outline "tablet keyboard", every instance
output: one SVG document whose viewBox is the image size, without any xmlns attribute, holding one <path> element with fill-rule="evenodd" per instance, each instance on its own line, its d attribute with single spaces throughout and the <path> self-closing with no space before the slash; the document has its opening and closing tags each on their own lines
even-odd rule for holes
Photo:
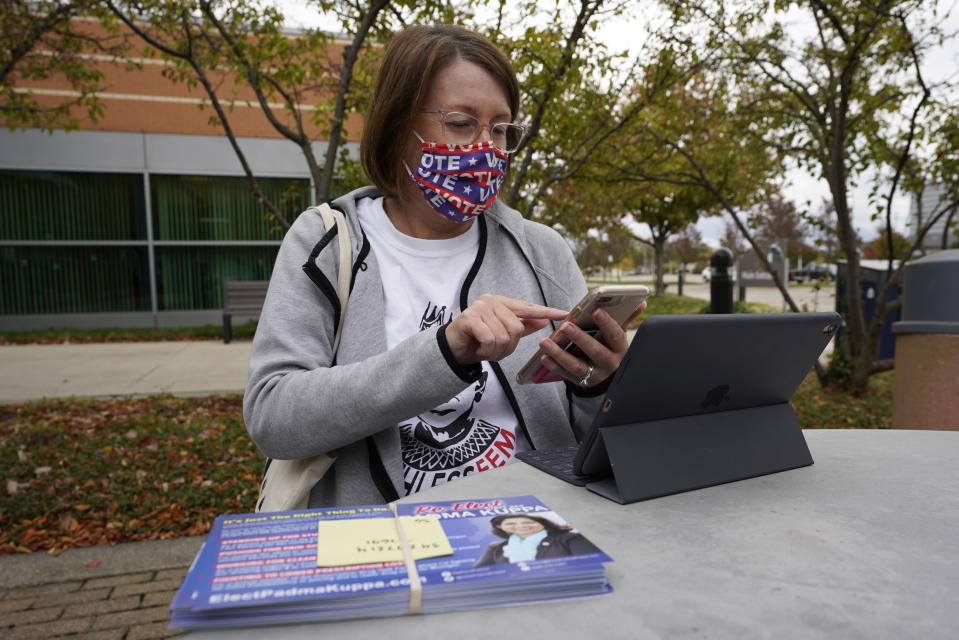
<svg viewBox="0 0 959 640">
<path fill-rule="evenodd" d="M 588 482 L 601 478 L 603 476 L 575 474 L 573 470 L 573 461 L 578 450 L 576 446 L 540 449 L 520 452 L 516 454 L 517 458 L 538 469 L 561 479 L 573 485 L 584 486 Z"/>
</svg>

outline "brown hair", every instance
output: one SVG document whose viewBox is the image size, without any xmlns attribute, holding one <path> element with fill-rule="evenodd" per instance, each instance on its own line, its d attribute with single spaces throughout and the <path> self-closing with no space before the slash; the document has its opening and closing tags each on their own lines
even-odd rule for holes
<svg viewBox="0 0 959 640">
<path fill-rule="evenodd" d="M 432 80 L 438 71 L 457 60 L 471 62 L 486 70 L 502 87 L 506 95 L 512 118 L 517 115 L 519 104 L 519 85 L 511 63 L 494 44 L 484 37 L 462 27 L 453 25 L 410 27 L 394 35 L 386 46 L 374 87 L 370 108 L 365 120 L 360 150 L 362 165 L 367 175 L 385 196 L 397 196 L 408 178 L 402 163 L 402 150 L 408 137 L 412 134 L 414 119 L 422 108 Z"/>
<path fill-rule="evenodd" d="M 493 517 L 490 521 L 493 534 L 501 538 L 507 539 L 511 536 L 501 528 L 501 523 L 506 520 L 512 518 L 525 518 L 539 523 L 546 529 L 549 535 L 556 535 L 560 533 L 571 531 L 571 527 L 558 524 L 544 517 L 520 513 L 503 515 Z"/>
</svg>

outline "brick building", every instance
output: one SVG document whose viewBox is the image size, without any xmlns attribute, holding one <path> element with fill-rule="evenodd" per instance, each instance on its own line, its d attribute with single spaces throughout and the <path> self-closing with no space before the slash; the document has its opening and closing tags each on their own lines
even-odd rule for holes
<svg viewBox="0 0 959 640">
<path fill-rule="evenodd" d="M 0 330 L 81 327 L 184 326 L 219 323 L 224 279 L 268 279 L 283 232 L 253 196 L 241 165 L 222 130 L 210 124 L 212 112 L 202 89 L 172 82 L 162 75 L 169 63 L 145 55 L 119 60 L 93 52 L 85 58 L 104 72 L 104 90 L 98 94 L 105 111 L 96 124 L 83 116 L 76 132 L 0 129 Z M 270 124 L 249 88 L 238 86 L 229 121 L 262 188 L 275 201 L 285 194 L 294 200 L 296 212 L 311 204 L 311 178 L 299 147 L 282 137 Z M 54 80 L 17 82 L 17 87 L 51 103 L 71 96 L 68 84 Z M 355 115 L 347 120 L 348 147 L 356 149 L 361 119 Z M 323 134 L 313 126 L 313 151 L 321 163 L 326 146 Z M 220 76 L 221 96 L 232 96 L 232 78 Z M 322 97 L 317 91 L 314 101 L 306 100 L 302 110 L 312 110 Z M 343 44 L 335 43 L 331 55 L 340 56 Z"/>
</svg>

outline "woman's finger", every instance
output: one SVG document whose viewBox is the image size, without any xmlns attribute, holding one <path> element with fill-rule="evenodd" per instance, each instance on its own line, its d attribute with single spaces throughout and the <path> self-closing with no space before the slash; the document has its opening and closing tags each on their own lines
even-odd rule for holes
<svg viewBox="0 0 959 640">
<path fill-rule="evenodd" d="M 586 360 L 571 353 L 552 340 L 546 339 L 540 342 L 540 347 L 546 355 L 542 360 L 542 364 L 552 372 L 570 381 L 578 384 L 587 372 L 590 364 Z M 594 363 L 594 376 L 596 366 Z"/>
<path fill-rule="evenodd" d="M 571 349 L 561 347 L 551 340 L 543 340 L 540 346 L 548 356 L 542 362 L 549 370 L 573 382 L 585 386 L 592 386 L 605 380 L 617 370 L 629 346 L 628 338 L 624 329 L 603 310 L 596 310 L 593 315 L 593 319 L 599 331 L 594 336 L 568 322 L 560 327 L 561 334 L 576 346 Z M 644 310 L 642 304 L 634 316 Z M 583 385 L 584 379 L 589 381 Z"/>
<path fill-rule="evenodd" d="M 515 314 L 518 318 L 527 319 L 561 320 L 566 318 L 569 312 L 558 309 L 502 296 L 494 296 Z"/>
<path fill-rule="evenodd" d="M 602 342 L 609 350 L 621 356 L 624 355 L 629 345 L 628 337 L 623 327 L 618 324 L 608 313 L 603 310 L 598 310 L 593 313 L 593 319 L 599 329 Z"/>
</svg>

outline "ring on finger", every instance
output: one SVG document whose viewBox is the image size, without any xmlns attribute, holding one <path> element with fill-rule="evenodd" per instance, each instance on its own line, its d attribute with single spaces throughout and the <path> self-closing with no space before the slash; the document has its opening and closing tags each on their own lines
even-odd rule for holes
<svg viewBox="0 0 959 640">
<path fill-rule="evenodd" d="M 578 382 L 580 386 L 584 387 L 588 386 L 589 382 L 590 382 L 595 370 L 593 363 L 588 363 L 588 367 L 585 373 Z"/>
</svg>

